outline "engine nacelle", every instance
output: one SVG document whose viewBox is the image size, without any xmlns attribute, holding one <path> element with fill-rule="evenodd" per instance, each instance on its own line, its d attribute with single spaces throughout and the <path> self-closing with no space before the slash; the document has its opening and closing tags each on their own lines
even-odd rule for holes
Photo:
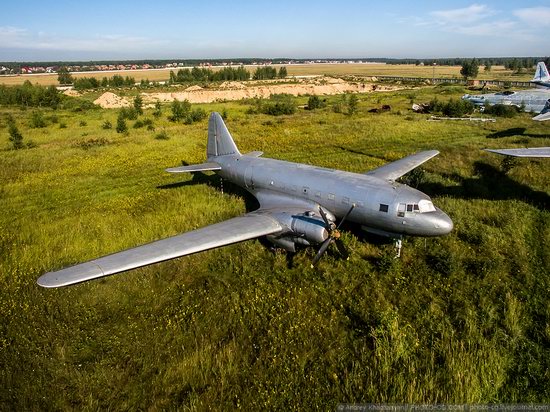
<svg viewBox="0 0 550 412">
<path fill-rule="evenodd" d="M 326 226 L 323 220 L 316 216 L 293 216 L 291 227 L 292 231 L 297 237 L 305 239 L 310 244 L 316 244 L 324 242 L 329 236 Z"/>
<path fill-rule="evenodd" d="M 275 236 L 271 235 L 267 236 L 268 240 L 278 246 L 283 248 L 288 251 L 294 252 L 296 243 L 307 246 L 323 243 L 329 236 L 325 223 L 322 218 L 312 212 L 302 214 L 282 214 L 276 217 L 281 224 L 288 229 L 283 235 Z"/>
</svg>

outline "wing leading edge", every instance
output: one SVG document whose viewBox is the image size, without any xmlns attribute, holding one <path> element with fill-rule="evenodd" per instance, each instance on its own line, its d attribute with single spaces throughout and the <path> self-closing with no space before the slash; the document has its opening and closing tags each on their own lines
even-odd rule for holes
<svg viewBox="0 0 550 412">
<path fill-rule="evenodd" d="M 117 253 L 102 257 L 57 271 L 47 273 L 40 277 L 37 282 L 42 287 L 50 288 L 66 286 L 118 273 L 159 262 L 243 241 L 278 232 L 283 229 L 277 220 L 266 214 L 257 211 L 176 236 L 164 239 Z"/>
<path fill-rule="evenodd" d="M 419 152 L 411 155 L 364 173 L 366 175 L 373 176 L 385 180 L 393 181 L 439 154 L 440 151 L 434 150 Z"/>
</svg>

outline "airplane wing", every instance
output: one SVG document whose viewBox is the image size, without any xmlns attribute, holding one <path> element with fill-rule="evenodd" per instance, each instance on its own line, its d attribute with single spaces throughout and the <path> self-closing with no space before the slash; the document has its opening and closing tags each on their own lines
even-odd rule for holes
<svg viewBox="0 0 550 412">
<path fill-rule="evenodd" d="M 541 147 L 539 148 L 528 148 L 506 149 L 484 149 L 487 151 L 503 155 L 519 157 L 534 158 L 546 158 L 550 157 L 550 147 Z"/>
<path fill-rule="evenodd" d="M 140 267 L 210 249 L 235 243 L 262 236 L 279 232 L 282 228 L 278 221 L 266 213 L 256 211 L 232 219 L 189 232 L 116 253 L 53 272 L 46 273 L 38 279 L 37 283 L 42 287 L 50 288 L 66 286 L 110 275 Z"/>
<path fill-rule="evenodd" d="M 544 113 L 542 113 L 532 118 L 532 120 L 539 121 L 543 121 L 550 120 L 550 111 Z"/>
<path fill-rule="evenodd" d="M 393 181 L 439 154 L 439 151 L 435 150 L 428 151 L 425 151 L 414 154 L 401 159 L 364 173 L 366 175 L 373 176 L 385 180 Z"/>
</svg>

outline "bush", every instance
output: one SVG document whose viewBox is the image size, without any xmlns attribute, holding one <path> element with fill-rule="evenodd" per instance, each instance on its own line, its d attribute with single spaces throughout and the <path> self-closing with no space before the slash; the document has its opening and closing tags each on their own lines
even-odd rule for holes
<svg viewBox="0 0 550 412">
<path fill-rule="evenodd" d="M 500 117 L 510 118 L 514 117 L 519 113 L 523 111 L 522 109 L 518 107 L 513 105 L 496 104 L 494 105 L 488 105 L 484 107 L 484 113 Z"/>
<path fill-rule="evenodd" d="M 185 120 L 185 124 L 192 124 L 192 123 L 200 121 L 207 117 L 207 113 L 201 108 L 198 108 L 198 109 L 191 111 L 188 115 Z"/>
<path fill-rule="evenodd" d="M 108 130 L 112 128 L 112 123 L 108 120 L 107 120 L 103 123 L 102 128 L 102 129 L 107 130 Z"/>
<path fill-rule="evenodd" d="M 20 133 L 14 120 L 10 117 L 8 120 L 9 140 L 12 144 L 12 148 L 16 150 L 21 149 L 24 147 L 22 134 Z"/>
<path fill-rule="evenodd" d="M 430 102 L 428 108 L 428 112 L 437 112 L 441 113 L 446 116 L 451 117 L 461 117 L 465 115 L 473 112 L 475 107 L 473 103 L 467 100 L 457 99 L 451 99 L 447 103 L 443 103 L 435 99 Z"/>
<path fill-rule="evenodd" d="M 310 97 L 309 96 L 307 107 L 308 110 L 314 110 L 320 108 L 322 108 L 326 106 L 326 99 L 321 99 L 317 96 L 315 95 Z"/>
<path fill-rule="evenodd" d="M 155 139 L 160 140 L 168 140 L 169 138 L 169 137 L 164 129 L 162 131 L 155 135 Z"/>
<path fill-rule="evenodd" d="M 31 128 L 42 128 L 46 127 L 46 123 L 44 118 L 42 112 L 38 111 L 34 111 L 31 115 L 31 117 L 29 125 Z"/>
<path fill-rule="evenodd" d="M 85 120 L 81 120 L 79 123 L 79 126 L 82 127 L 87 126 L 87 122 Z"/>
<path fill-rule="evenodd" d="M 117 120 L 117 124 L 116 129 L 117 133 L 123 133 L 127 131 L 128 130 L 126 122 L 122 112 L 120 112 L 118 117 Z"/>
<path fill-rule="evenodd" d="M 174 100 L 171 105 L 172 115 L 168 119 L 175 122 L 186 119 L 191 109 L 191 105 L 188 100 L 180 101 Z"/>
<path fill-rule="evenodd" d="M 123 108 L 122 108 L 119 114 L 124 119 L 132 120 L 136 120 L 138 116 L 138 113 L 134 107 L 125 107 Z"/>
</svg>

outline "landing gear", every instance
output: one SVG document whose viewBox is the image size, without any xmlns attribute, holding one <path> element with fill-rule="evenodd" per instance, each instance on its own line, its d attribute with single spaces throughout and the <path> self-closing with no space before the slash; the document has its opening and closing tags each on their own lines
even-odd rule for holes
<svg viewBox="0 0 550 412">
<path fill-rule="evenodd" d="M 400 258 L 401 254 L 402 244 L 402 238 L 399 238 L 395 240 L 396 255 L 395 258 Z"/>
</svg>

